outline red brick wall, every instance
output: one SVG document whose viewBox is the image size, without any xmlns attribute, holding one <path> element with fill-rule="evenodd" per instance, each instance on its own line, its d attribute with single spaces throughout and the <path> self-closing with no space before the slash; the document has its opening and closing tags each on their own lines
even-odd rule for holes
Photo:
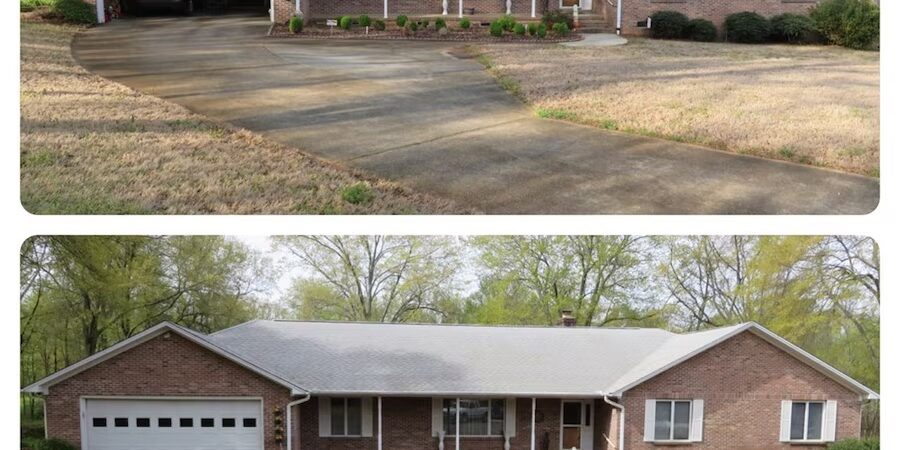
<svg viewBox="0 0 900 450">
<path fill-rule="evenodd" d="M 342 15 L 351 15 L 355 16 L 366 14 L 373 18 L 383 18 L 384 5 L 383 0 L 300 0 L 309 4 L 309 8 L 303 8 L 306 19 L 317 19 L 336 18 Z M 389 21 L 401 14 L 411 16 L 436 16 L 442 14 L 442 0 L 388 0 Z M 464 0 L 463 9 L 474 8 L 477 16 L 503 15 L 506 11 L 505 0 Z M 529 18 L 531 11 L 531 0 L 512 0 L 512 10 L 513 14 L 522 18 Z M 293 13 L 292 3 L 282 4 L 285 0 L 276 0 L 276 21 L 280 23 L 286 22 Z M 458 18 L 459 10 L 459 0 L 448 0 L 448 22 Z M 536 0 L 536 13 L 538 17 L 543 13 L 543 0 Z M 431 17 L 432 24 L 435 17 Z"/>
<path fill-rule="evenodd" d="M 747 11 L 756 12 L 768 18 L 781 13 L 791 13 L 806 14 L 811 7 L 815 5 L 815 0 L 686 0 L 623 0 L 623 12 L 622 25 L 624 34 L 636 35 L 645 33 L 646 29 L 635 26 L 638 21 L 642 21 L 655 12 L 663 10 L 672 10 L 680 12 L 692 19 L 701 18 L 712 21 L 718 29 L 721 37 L 724 29 L 724 22 L 727 15 L 734 13 Z"/>
<path fill-rule="evenodd" d="M 823 400 L 837 400 L 837 439 L 857 437 L 860 429 L 861 407 L 858 394 L 852 392 L 751 333 L 745 332 L 626 392 L 624 398 L 626 425 L 625 433 L 626 449 L 631 450 L 662 448 L 643 441 L 644 413 L 645 400 L 651 398 L 704 399 L 704 442 L 678 447 L 687 448 L 748 450 L 763 450 L 797 448 L 779 442 L 781 403 L 782 399 Z M 804 450 L 810 450 L 823 447 L 803 446 Z"/>
<path fill-rule="evenodd" d="M 50 387 L 46 400 L 48 436 L 66 440 L 80 448 L 80 400 L 82 396 L 195 396 L 262 397 L 264 404 L 265 444 L 267 450 L 280 450 L 280 446 L 274 441 L 274 408 L 283 408 L 290 400 L 289 390 L 241 367 L 173 333 L 167 338 L 160 336 L 59 383 Z"/>
</svg>

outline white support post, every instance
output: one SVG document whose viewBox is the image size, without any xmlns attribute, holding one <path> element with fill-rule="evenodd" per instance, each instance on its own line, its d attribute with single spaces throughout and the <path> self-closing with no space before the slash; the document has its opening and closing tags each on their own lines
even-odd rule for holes
<svg viewBox="0 0 900 450">
<path fill-rule="evenodd" d="M 617 0 L 616 17 L 616 34 L 621 36 L 622 28 L 622 0 Z"/>
<path fill-rule="evenodd" d="M 455 450 L 460 450 L 460 408 L 461 404 L 460 403 L 460 399 L 456 397 L 455 420 L 456 425 L 455 428 Z"/>
<path fill-rule="evenodd" d="M 534 18 L 536 17 L 536 0 L 532 0 L 531 3 L 531 17 Z"/>
<path fill-rule="evenodd" d="M 378 423 L 377 434 L 378 432 L 377 441 L 377 450 L 382 450 L 383 441 L 382 436 L 382 398 L 380 395 L 377 400 L 377 409 L 378 407 L 377 415 Z"/>
<path fill-rule="evenodd" d="M 96 10 L 97 24 L 101 24 L 105 23 L 105 11 L 104 0 L 96 0 Z"/>
<path fill-rule="evenodd" d="M 442 0 L 442 15 L 448 15 L 449 4 L 449 0 Z"/>
<path fill-rule="evenodd" d="M 535 441 L 536 435 L 535 427 L 536 405 L 536 398 L 532 398 L 532 406 L 531 423 L 530 450 L 536 450 L 536 439 Z"/>
<path fill-rule="evenodd" d="M 388 19 L 388 0 L 384 0 L 383 7 L 384 11 L 383 13 L 384 19 Z"/>
<path fill-rule="evenodd" d="M 512 13 L 511 9 L 512 5 L 512 0 L 506 0 L 506 13 L 507 15 L 511 15 Z"/>
<path fill-rule="evenodd" d="M 459 18 L 462 18 L 463 16 L 463 0 L 459 0 L 459 10 L 458 15 L 459 13 Z"/>
</svg>

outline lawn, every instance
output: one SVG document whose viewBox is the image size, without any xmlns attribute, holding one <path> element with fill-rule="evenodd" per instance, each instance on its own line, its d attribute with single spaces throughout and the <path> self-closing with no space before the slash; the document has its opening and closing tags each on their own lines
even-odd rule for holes
<svg viewBox="0 0 900 450">
<path fill-rule="evenodd" d="M 309 214 L 409 214 L 457 212 L 450 202 L 415 193 L 386 181 L 373 178 L 305 154 L 300 150 L 273 143 L 249 132 L 212 122 L 179 106 L 138 92 L 89 73 L 74 61 L 69 46 L 79 27 L 42 21 L 34 14 L 23 15 L 21 26 L 21 201 L 28 211 L 39 214 L 215 214 L 286 213 Z"/>
<path fill-rule="evenodd" d="M 497 76 L 535 109 L 538 116 L 577 122 L 605 128 L 699 144 L 730 151 L 804 163 L 873 176 L 879 175 L 879 53 L 820 46 L 750 45 L 631 39 L 628 45 L 618 47 L 574 49 L 560 46 L 484 45 L 472 48 Z"/>
</svg>

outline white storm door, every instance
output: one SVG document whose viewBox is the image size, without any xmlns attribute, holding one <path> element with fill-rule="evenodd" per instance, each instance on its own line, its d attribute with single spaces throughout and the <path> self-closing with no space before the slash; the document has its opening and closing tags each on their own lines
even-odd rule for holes
<svg viewBox="0 0 900 450">
<path fill-rule="evenodd" d="M 83 450 L 263 450 L 262 400 L 208 400 L 103 398 L 105 399 L 84 399 L 82 416 Z"/>
</svg>

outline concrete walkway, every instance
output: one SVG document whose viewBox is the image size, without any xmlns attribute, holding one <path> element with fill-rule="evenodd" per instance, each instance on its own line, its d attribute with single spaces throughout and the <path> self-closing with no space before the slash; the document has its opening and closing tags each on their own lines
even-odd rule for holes
<svg viewBox="0 0 900 450">
<path fill-rule="evenodd" d="M 720 152 L 698 147 L 536 118 L 529 109 L 502 90 L 475 60 L 451 56 L 462 54 L 458 44 L 402 41 L 318 41 L 263 38 L 268 26 L 265 18 L 228 17 L 164 18 L 118 21 L 85 31 L 72 46 L 76 58 L 88 69 L 139 90 L 179 103 L 214 119 L 229 122 L 318 155 L 490 213 L 788 214 L 839 214 L 868 212 L 876 206 L 879 194 L 878 180 L 803 166 Z"/>
<path fill-rule="evenodd" d="M 604 47 L 623 45 L 627 43 L 627 39 L 615 34 L 605 33 L 586 33 L 581 41 L 562 42 L 561 45 L 570 47 L 581 48 Z"/>
</svg>

